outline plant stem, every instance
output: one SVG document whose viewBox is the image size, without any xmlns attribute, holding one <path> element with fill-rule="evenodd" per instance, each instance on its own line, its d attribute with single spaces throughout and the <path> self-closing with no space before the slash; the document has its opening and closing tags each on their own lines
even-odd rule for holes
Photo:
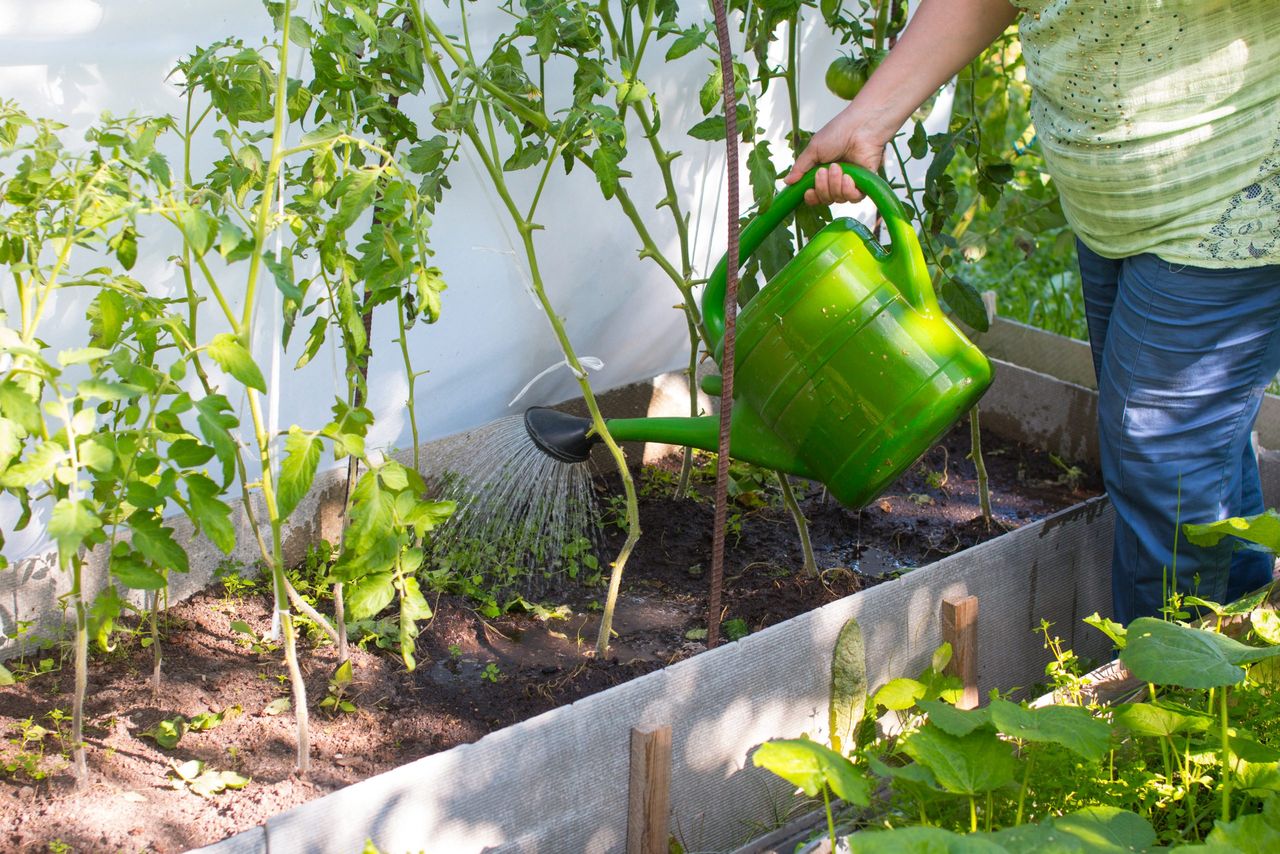
<svg viewBox="0 0 1280 854">
<path fill-rule="evenodd" d="M 971 456 L 975 466 L 978 494 L 983 520 L 989 529 L 994 521 L 991 506 L 988 475 L 983 458 L 981 445 L 979 407 L 975 404 L 970 411 Z"/>
<path fill-rule="evenodd" d="M 699 416 L 697 371 L 699 337 L 696 326 L 686 313 L 690 347 L 689 360 L 686 370 L 686 374 L 689 387 L 689 414 L 690 418 Z M 686 446 L 683 451 L 680 471 L 675 491 L 675 498 L 682 498 L 688 495 L 692 470 L 693 456 L 693 448 Z"/>
<path fill-rule="evenodd" d="M 807 521 L 799 505 L 787 475 L 781 472 L 773 472 L 782 491 L 783 500 L 784 504 L 791 513 L 796 525 L 802 549 L 803 559 L 802 574 L 808 577 L 817 578 L 818 570 L 809 534 Z"/>
<path fill-rule="evenodd" d="M 828 836 L 833 853 L 837 845 L 832 811 L 831 806 L 829 789 L 826 785 L 822 785 L 822 790 L 825 814 L 827 822 L 828 832 Z"/>
<path fill-rule="evenodd" d="M 82 584 L 83 561 L 78 554 L 71 556 L 72 592 L 75 614 L 74 682 L 72 722 L 73 770 L 78 783 L 83 784 L 87 778 L 87 767 L 83 737 L 84 701 L 87 690 L 87 665 L 88 643 L 87 610 L 83 601 Z"/>
<path fill-rule="evenodd" d="M 1015 822 L 1015 826 L 1020 826 L 1023 822 L 1025 801 L 1031 775 L 1034 765 L 1035 757 L 1034 752 L 1027 757 L 1027 765 L 1019 795 L 1018 803 Z"/>
<path fill-rule="evenodd" d="M 1221 817 L 1222 823 L 1230 822 L 1230 800 L 1233 774 L 1231 766 L 1231 756 L 1229 742 L 1229 725 L 1227 696 L 1228 692 L 1227 686 L 1222 686 L 1220 694 L 1220 723 L 1222 782 L 1222 794 Z"/>
<path fill-rule="evenodd" d="M 299 665 L 296 646 L 296 635 L 292 613 L 284 609 L 281 613 L 281 623 L 284 640 L 286 663 L 290 678 L 295 717 L 297 724 L 297 737 L 296 756 L 298 772 L 301 776 L 306 774 L 309 766 L 309 732 L 306 690 Z"/>
<path fill-rule="evenodd" d="M 532 238 L 536 225 L 525 217 L 512 199 L 503 171 L 490 152 L 474 122 L 468 121 L 462 129 L 493 183 L 494 187 L 519 233 L 529 269 L 531 287 L 566 358 L 566 363 L 576 376 L 593 424 L 592 430 L 605 444 L 618 469 L 626 498 L 627 537 L 611 567 L 609 587 L 596 646 L 596 654 L 602 658 L 607 652 L 612 629 L 612 619 L 625 565 L 640 535 L 639 513 L 635 487 L 623 452 L 611 435 L 600 411 L 586 373 L 578 359 L 563 324 L 547 296 L 539 268 L 536 247 Z M 461 70 L 474 67 L 473 57 L 460 55 L 427 14 L 423 12 L 418 0 L 409 0 L 424 49 L 424 60 L 448 99 L 452 100 L 454 92 L 438 56 L 430 49 L 433 42 L 448 54 Z M 489 136 L 493 140 L 493 123 L 490 112 L 485 104 L 482 113 Z M 481 87 L 490 92 L 491 83 L 479 77 Z M 547 123 L 540 116 L 537 126 L 544 129 Z"/>
<path fill-rule="evenodd" d="M 280 617 L 284 639 L 286 664 L 293 690 L 297 733 L 297 772 L 304 776 L 309 771 L 309 737 L 305 685 L 297 660 L 296 639 L 287 591 L 289 586 L 283 566 L 282 532 L 283 523 L 276 499 L 271 456 L 272 437 L 266 431 L 257 389 L 245 387 L 259 455 L 262 492 L 271 531 L 271 547 L 270 564 L 272 572 L 275 608 Z M 271 150 L 254 226 L 253 240 L 254 246 L 247 276 L 240 334 L 242 345 L 249 347 L 248 334 L 252 326 L 257 284 L 265 242 L 270 229 L 271 210 L 278 176 L 281 168 L 286 112 L 287 84 L 287 62 L 290 39 L 290 24 L 294 0 L 285 0 L 281 28 Z"/>
<path fill-rule="evenodd" d="M 153 651 L 153 663 L 152 690 L 153 698 L 159 698 L 161 686 L 162 660 L 162 646 L 159 633 L 158 619 L 160 604 L 161 590 L 152 591 L 152 605 L 150 611 L 150 622 Z M 166 580 L 166 590 L 168 579 L 167 569 L 164 573 Z"/>
<path fill-rule="evenodd" d="M 976 807 L 976 795 L 969 795 L 968 797 L 970 810 L 970 832 L 975 834 L 978 830 L 978 823 Z"/>
</svg>

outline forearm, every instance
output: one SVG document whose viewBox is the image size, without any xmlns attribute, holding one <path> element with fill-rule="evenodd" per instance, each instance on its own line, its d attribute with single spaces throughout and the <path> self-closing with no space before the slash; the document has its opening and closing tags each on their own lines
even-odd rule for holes
<svg viewBox="0 0 1280 854">
<path fill-rule="evenodd" d="M 921 104 L 993 42 L 1017 17 L 1019 11 L 1006 0 L 923 0 L 897 43 L 845 111 L 858 114 L 862 126 L 887 142 Z"/>
</svg>

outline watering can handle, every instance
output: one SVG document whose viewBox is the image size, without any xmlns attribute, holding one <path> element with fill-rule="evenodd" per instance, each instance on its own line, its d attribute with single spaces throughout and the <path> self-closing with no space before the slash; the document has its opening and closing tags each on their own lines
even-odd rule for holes
<svg viewBox="0 0 1280 854">
<path fill-rule="evenodd" d="M 916 233 L 899 200 L 887 183 L 877 175 L 861 167 L 846 163 L 839 166 L 854 180 L 855 185 L 873 201 L 885 222 L 891 238 L 890 250 L 883 262 L 889 277 L 906 299 L 917 311 L 927 315 L 938 311 L 937 302 Z M 776 196 L 767 210 L 756 217 L 741 231 L 739 261 L 744 261 L 780 223 L 803 202 L 804 192 L 813 188 L 817 168 L 805 174 L 797 183 L 787 187 Z M 724 331 L 724 303 L 727 273 L 727 256 L 721 259 L 709 278 L 702 300 L 703 315 L 713 352 L 719 350 Z"/>
</svg>

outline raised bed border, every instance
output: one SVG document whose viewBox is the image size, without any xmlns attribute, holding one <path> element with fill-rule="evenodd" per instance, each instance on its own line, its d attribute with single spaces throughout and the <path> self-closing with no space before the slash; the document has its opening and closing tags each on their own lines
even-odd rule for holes
<svg viewBox="0 0 1280 854">
<path fill-rule="evenodd" d="M 631 728 L 664 724 L 672 725 L 671 828 L 690 850 L 724 850 L 743 843 L 749 823 L 765 821 L 790 797 L 787 785 L 748 764 L 749 750 L 769 738 L 825 735 L 831 649 L 842 625 L 853 616 L 863 626 L 870 684 L 922 670 L 943 638 L 941 600 L 976 595 L 982 604 L 977 633 L 979 691 L 1022 689 L 1041 683 L 1048 656 L 1037 630 L 1041 617 L 1055 621 L 1055 630 L 1078 654 L 1103 658 L 1110 652 L 1108 639 L 1080 623 L 1083 617 L 1109 606 L 1110 504 L 1103 496 L 732 643 L 452 749 L 420 759 L 275 816 L 264 825 L 200 850 L 206 854 L 356 851 L 370 838 L 382 851 L 601 852 L 625 850 Z"/>
</svg>

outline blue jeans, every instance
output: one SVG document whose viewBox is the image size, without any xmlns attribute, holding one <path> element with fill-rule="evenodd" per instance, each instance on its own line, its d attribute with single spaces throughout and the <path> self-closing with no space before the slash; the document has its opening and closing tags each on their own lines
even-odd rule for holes
<svg viewBox="0 0 1280 854">
<path fill-rule="evenodd" d="M 1221 271 L 1170 264 L 1150 253 L 1112 261 L 1077 244 L 1093 360 L 1099 387 L 1099 427 L 1102 479 L 1117 513 L 1113 557 L 1114 617 L 1125 625 L 1137 617 L 1157 615 L 1172 587 L 1224 604 L 1271 581 L 1273 559 L 1259 552 L 1236 550 L 1231 538 L 1210 549 L 1193 546 L 1182 535 L 1179 525 L 1261 513 L 1264 509 L 1259 472 L 1249 437 L 1266 387 L 1280 368 L 1280 265 Z"/>
</svg>

